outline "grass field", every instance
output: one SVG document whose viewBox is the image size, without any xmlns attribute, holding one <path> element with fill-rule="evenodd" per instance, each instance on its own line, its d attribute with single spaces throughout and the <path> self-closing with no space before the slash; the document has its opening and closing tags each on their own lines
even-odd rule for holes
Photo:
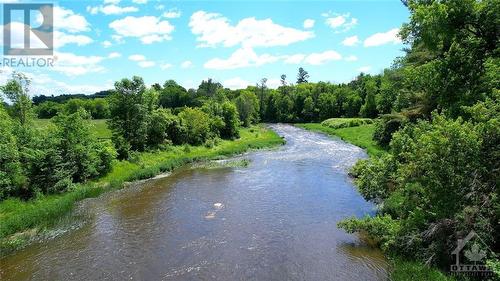
<svg viewBox="0 0 500 281">
<path fill-rule="evenodd" d="M 111 138 L 111 130 L 109 130 L 106 119 L 100 119 L 96 120 L 90 120 L 93 125 L 95 135 L 99 138 L 103 139 L 107 139 Z M 51 123 L 51 119 L 35 119 L 35 125 L 39 128 L 44 129 L 49 127 Z"/>
<path fill-rule="evenodd" d="M 215 159 L 242 153 L 251 149 L 256 149 L 281 145 L 285 141 L 272 131 L 260 126 L 255 126 L 251 128 L 245 128 L 240 131 L 240 138 L 233 141 L 223 140 L 212 148 L 201 146 L 173 146 L 166 150 L 138 153 L 134 162 L 124 161 L 116 161 L 113 165 L 113 169 L 108 175 L 97 181 L 79 185 L 72 191 L 57 195 L 41 196 L 34 200 L 24 201 L 17 199 L 10 199 L 0 202 L 0 256 L 25 245 L 33 236 L 55 224 L 74 207 L 75 202 L 86 198 L 95 197 L 104 192 L 122 187 L 125 182 L 150 178 L 161 173 L 169 171 L 191 162 Z"/>
<path fill-rule="evenodd" d="M 350 143 L 365 149 L 370 156 L 379 156 L 385 153 L 385 150 L 376 143 L 372 138 L 375 127 L 375 125 L 373 124 L 362 125 L 353 127 L 335 129 L 327 126 L 325 126 L 320 123 L 302 123 L 294 125 L 302 128 L 313 131 L 320 132 L 333 136 L 339 137 L 343 140 Z"/>
</svg>

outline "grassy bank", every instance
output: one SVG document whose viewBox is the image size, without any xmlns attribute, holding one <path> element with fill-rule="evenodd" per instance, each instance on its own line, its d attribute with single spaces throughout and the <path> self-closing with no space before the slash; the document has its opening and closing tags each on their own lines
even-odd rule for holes
<svg viewBox="0 0 500 281">
<path fill-rule="evenodd" d="M 335 129 L 318 123 L 301 123 L 299 124 L 294 124 L 297 126 L 309 130 L 324 133 L 333 136 L 339 137 L 343 140 L 350 143 L 365 149 L 370 156 L 381 156 L 386 151 L 376 143 L 372 138 L 375 127 L 375 124 L 369 124 L 352 127 Z"/>
<path fill-rule="evenodd" d="M 249 150 L 275 146 L 283 144 L 283 140 L 274 132 L 259 126 L 240 130 L 240 138 L 233 141 L 224 140 L 211 148 L 203 146 L 173 146 L 166 150 L 151 152 L 138 153 L 132 162 L 128 161 L 116 161 L 111 172 L 100 180 L 76 186 L 72 191 L 57 195 L 43 196 L 26 202 L 16 199 L 9 199 L 0 203 L 0 255 L 5 254 L 22 246 L 34 235 L 54 225 L 66 214 L 72 209 L 77 201 L 87 198 L 95 197 L 104 192 L 123 187 L 124 182 L 146 179 L 161 173 L 169 171 L 191 162 L 213 159 L 238 154 Z"/>
</svg>

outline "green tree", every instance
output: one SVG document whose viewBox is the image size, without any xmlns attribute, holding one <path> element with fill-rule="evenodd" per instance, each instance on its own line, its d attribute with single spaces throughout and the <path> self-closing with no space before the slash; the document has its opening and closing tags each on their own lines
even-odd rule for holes
<svg viewBox="0 0 500 281">
<path fill-rule="evenodd" d="M 0 107 L 0 200 L 4 199 L 8 196 L 17 195 L 19 190 L 25 185 L 26 179 L 22 169 L 17 144 L 17 140 L 14 134 L 14 125 L 9 115 L 5 111 L 1 105 Z"/>
<path fill-rule="evenodd" d="M 0 89 L 7 98 L 9 100 L 12 102 L 12 111 L 13 117 L 17 119 L 23 127 L 25 125 L 32 119 L 32 102 L 30 98 L 29 93 L 31 83 L 31 79 L 26 76 L 25 74 L 17 72 L 13 72 L 11 77 L 6 84 L 0 87 Z"/>
<path fill-rule="evenodd" d="M 240 118 L 240 119 L 245 127 L 247 127 L 251 124 L 259 121 L 259 102 L 257 97 L 254 93 L 244 89 L 236 99 L 235 102 Z"/>
<path fill-rule="evenodd" d="M 209 115 L 199 109 L 195 108 L 188 108 L 190 107 L 184 109 L 179 113 L 179 117 L 183 126 L 185 127 L 186 133 L 186 139 L 187 143 L 194 145 L 199 145 L 203 143 L 210 138 L 211 134 L 211 130 L 210 125 L 211 121 Z"/>
<path fill-rule="evenodd" d="M 301 66 L 298 71 L 297 78 L 297 84 L 306 83 L 307 83 L 310 76 L 309 75 L 307 71 L 305 71 Z"/>
<path fill-rule="evenodd" d="M 146 89 L 142 78 L 135 76 L 130 80 L 125 78 L 115 83 L 115 91 L 109 98 L 111 117 L 109 122 L 109 126 L 113 132 L 113 139 L 117 148 L 125 145 L 123 141 L 129 144 L 133 150 L 142 150 L 145 148 L 147 137 L 148 113 L 148 109 L 144 102 L 143 95 Z"/>
</svg>

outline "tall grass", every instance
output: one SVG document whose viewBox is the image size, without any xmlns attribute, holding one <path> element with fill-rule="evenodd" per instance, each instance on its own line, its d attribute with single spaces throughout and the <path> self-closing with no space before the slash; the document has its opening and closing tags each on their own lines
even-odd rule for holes
<svg viewBox="0 0 500 281">
<path fill-rule="evenodd" d="M 87 198 L 96 197 L 106 191 L 121 188 L 126 182 L 151 178 L 161 173 L 170 171 L 191 162 L 218 158 L 238 154 L 248 150 L 276 146 L 284 143 L 283 139 L 274 132 L 259 126 L 240 130 L 240 138 L 233 141 L 223 140 L 212 148 L 201 146 L 192 147 L 186 152 L 184 146 L 173 146 L 166 150 L 138 153 L 137 158 L 133 162 L 125 161 L 116 161 L 111 172 L 100 180 L 76 186 L 73 190 L 62 194 L 46 196 L 42 196 L 30 201 L 22 201 L 18 199 L 10 199 L 0 202 L 0 256 L 23 245 L 31 236 L 20 233 L 30 230 L 35 233 L 54 225 L 74 207 L 75 202 Z"/>
</svg>

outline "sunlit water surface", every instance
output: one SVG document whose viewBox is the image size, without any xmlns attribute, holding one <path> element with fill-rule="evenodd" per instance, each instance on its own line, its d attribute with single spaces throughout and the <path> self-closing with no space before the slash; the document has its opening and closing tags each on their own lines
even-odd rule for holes
<svg viewBox="0 0 500 281">
<path fill-rule="evenodd" d="M 278 124 L 270 127 L 286 138 L 287 144 L 276 150 L 250 152 L 241 157 L 251 160 L 249 167 L 208 169 L 181 169 L 169 177 L 148 181 L 139 185 L 83 202 L 76 210 L 86 218 L 82 227 L 65 233 L 42 243 L 37 243 L 0 260 L 0 280 L 357 280 L 387 280 L 387 263 L 380 251 L 369 246 L 356 235 L 347 234 L 335 226 L 343 218 L 373 213 L 374 207 L 360 196 L 346 172 L 358 159 L 366 156 L 363 150 L 350 144 L 288 125 Z"/>
</svg>

